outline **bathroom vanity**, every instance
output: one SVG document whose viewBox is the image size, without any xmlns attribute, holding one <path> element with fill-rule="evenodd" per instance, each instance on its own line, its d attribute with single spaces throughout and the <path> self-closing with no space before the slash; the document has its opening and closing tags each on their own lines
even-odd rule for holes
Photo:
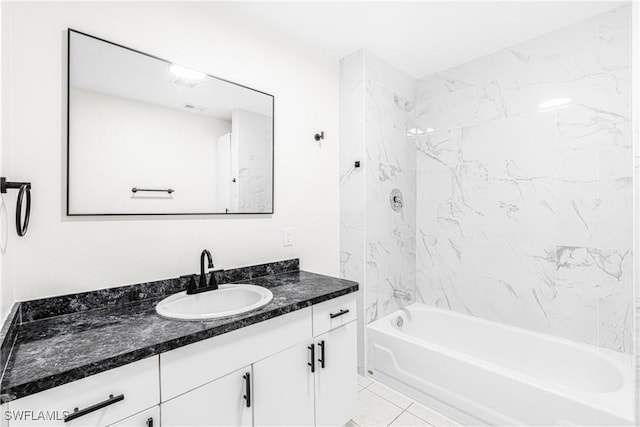
<svg viewBox="0 0 640 427">
<path fill-rule="evenodd" d="M 273 292 L 273 300 L 261 309 L 241 315 L 201 322 L 164 319 L 155 313 L 154 307 L 161 299 L 159 295 L 131 303 L 69 313 L 15 324 L 17 330 L 5 336 L 17 336 L 2 383 L 3 423 L 9 426 L 147 426 L 280 425 L 313 426 L 342 425 L 355 415 L 357 404 L 356 333 L 356 283 L 292 269 L 242 281 L 267 287 Z M 30 317 L 46 304 L 26 304 L 22 311 L 23 320 Z M 90 297 L 77 297 L 57 306 L 76 306 L 67 302 Z M 166 285 L 166 290 L 182 286 L 182 282 Z M 119 294 L 136 295 L 136 290 Z M 297 262 L 283 269 L 296 268 Z"/>
</svg>

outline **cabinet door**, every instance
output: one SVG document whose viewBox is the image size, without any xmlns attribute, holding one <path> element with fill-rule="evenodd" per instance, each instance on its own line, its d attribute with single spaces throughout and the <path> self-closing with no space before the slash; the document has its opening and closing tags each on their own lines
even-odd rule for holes
<svg viewBox="0 0 640 427">
<path fill-rule="evenodd" d="M 251 388 L 251 367 L 248 366 L 197 388 L 161 404 L 162 427 L 181 426 L 252 426 L 252 419 L 251 403 L 252 397 Z M 245 397 L 248 391 L 249 402 Z M 249 389 L 246 385 L 249 380 Z"/>
<path fill-rule="evenodd" d="M 316 426 L 342 426 L 355 416 L 357 411 L 357 371 L 356 322 L 353 321 L 345 325 L 330 331 L 316 338 L 316 354 L 318 361 L 315 382 L 316 410 Z"/>
<path fill-rule="evenodd" d="M 255 395 L 254 416 L 255 426 L 314 426 L 314 376 L 308 363 L 311 363 L 311 351 L 307 348 L 313 344 L 309 341 L 297 345 L 253 364 Z"/>
<path fill-rule="evenodd" d="M 158 405 L 148 410 L 135 415 L 112 425 L 108 427 L 160 427 L 160 410 Z"/>
</svg>

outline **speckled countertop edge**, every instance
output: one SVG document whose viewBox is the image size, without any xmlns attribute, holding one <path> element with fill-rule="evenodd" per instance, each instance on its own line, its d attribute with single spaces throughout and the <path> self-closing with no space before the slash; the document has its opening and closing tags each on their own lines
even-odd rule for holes
<svg viewBox="0 0 640 427">
<path fill-rule="evenodd" d="M 158 342 L 153 345 L 144 345 L 131 351 L 121 353 L 49 375 L 39 372 L 37 378 L 16 384 L 7 384 L 7 375 L 3 375 L 0 400 L 6 402 L 23 397 L 58 386 L 171 350 L 235 330 L 329 300 L 358 290 L 358 283 L 350 281 L 298 271 L 299 274 L 308 275 L 307 282 L 317 279 L 323 281 L 336 288 L 325 293 L 308 298 L 295 296 L 293 301 L 285 305 L 277 306 L 267 311 L 259 311 L 229 318 L 222 323 L 207 327 L 206 322 L 197 322 L 204 326 L 195 332 L 190 332 L 182 336 Z M 127 310 L 136 310 L 147 311 L 153 309 L 161 297 L 155 298 L 128 304 Z M 261 277 L 247 281 L 252 282 L 277 284 L 279 275 L 285 275 L 291 271 Z M 90 311 L 81 314 L 85 316 L 100 316 L 99 309 L 95 314 Z M 17 306 L 14 318 L 19 319 L 21 307 Z M 12 336 L 16 340 L 17 332 L 11 332 L 5 336 Z M 20 325 L 14 320 L 14 330 L 19 329 Z M 11 358 L 7 364 L 7 369 L 11 370 Z M 10 347 L 6 357 L 8 358 L 12 348 Z M 108 307 L 113 310 L 119 307 Z"/>
<path fill-rule="evenodd" d="M 0 378 L 4 376 L 4 372 L 7 366 L 11 351 L 17 338 L 18 327 L 21 320 L 21 306 L 20 302 L 13 303 L 13 305 L 0 331 Z"/>
</svg>

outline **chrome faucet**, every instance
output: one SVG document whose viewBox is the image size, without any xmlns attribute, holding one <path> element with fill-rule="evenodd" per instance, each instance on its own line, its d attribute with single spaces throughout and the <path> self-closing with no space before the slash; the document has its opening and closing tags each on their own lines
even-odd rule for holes
<svg viewBox="0 0 640 427">
<path fill-rule="evenodd" d="M 187 286 L 186 290 L 189 295 L 212 290 L 218 290 L 218 285 L 215 276 L 215 272 L 211 271 L 210 276 L 209 284 L 206 283 L 205 264 L 205 257 L 208 262 L 207 269 L 213 269 L 214 267 L 212 256 L 210 252 L 206 249 L 204 249 L 201 254 L 200 261 L 200 275 L 198 284 L 195 283 L 195 275 L 191 276 L 190 282 Z"/>
</svg>

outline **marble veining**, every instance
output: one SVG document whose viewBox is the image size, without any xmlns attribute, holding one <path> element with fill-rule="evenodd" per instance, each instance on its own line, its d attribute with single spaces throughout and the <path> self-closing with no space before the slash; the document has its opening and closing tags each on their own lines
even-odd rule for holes
<svg viewBox="0 0 640 427">
<path fill-rule="evenodd" d="M 341 277 L 365 284 L 358 298 L 358 349 L 358 364 L 360 372 L 364 374 L 365 364 L 364 325 L 398 308 L 415 301 L 415 211 L 416 197 L 415 144 L 410 130 L 416 127 L 412 112 L 416 83 L 414 79 L 366 50 L 361 50 L 341 60 L 340 120 L 340 139 L 349 142 L 340 144 L 341 156 L 340 184 L 341 192 Z M 398 189 L 403 193 L 403 209 L 393 211 L 390 205 L 390 194 Z M 360 161 L 360 168 L 354 168 L 354 161 Z"/>
<path fill-rule="evenodd" d="M 341 63 L 341 141 L 341 240 L 341 275 L 363 283 L 362 320 L 366 324 L 391 311 L 416 301 L 624 352 L 632 352 L 633 298 L 633 150 L 631 124 L 631 41 L 630 6 L 624 6 L 466 63 L 414 80 L 366 50 L 347 56 Z M 400 214 L 390 210 L 387 193 L 394 188 L 402 189 L 407 206 Z M 416 102 L 410 112 L 394 104 L 394 95 Z M 363 168 L 353 170 L 351 161 L 366 158 Z"/>
<path fill-rule="evenodd" d="M 289 271 L 250 279 L 242 279 L 243 283 L 265 286 L 273 292 L 273 299 L 269 304 L 257 310 L 230 317 L 205 321 L 183 321 L 161 318 L 154 310 L 161 297 L 154 298 L 123 305 L 111 305 L 99 309 L 79 311 L 17 325 L 17 339 L 11 352 L 2 382 L 1 399 L 5 402 L 32 394 L 186 345 L 209 338 L 359 290 L 355 282 L 302 271 Z"/>
<path fill-rule="evenodd" d="M 442 72 L 418 80 L 416 118 L 421 128 L 434 131 L 417 137 L 417 292 L 419 301 L 624 352 L 632 351 L 632 271 L 633 164 L 631 126 L 630 7 L 625 6 Z M 544 104 L 555 100 L 565 103 L 551 108 Z"/>
</svg>

